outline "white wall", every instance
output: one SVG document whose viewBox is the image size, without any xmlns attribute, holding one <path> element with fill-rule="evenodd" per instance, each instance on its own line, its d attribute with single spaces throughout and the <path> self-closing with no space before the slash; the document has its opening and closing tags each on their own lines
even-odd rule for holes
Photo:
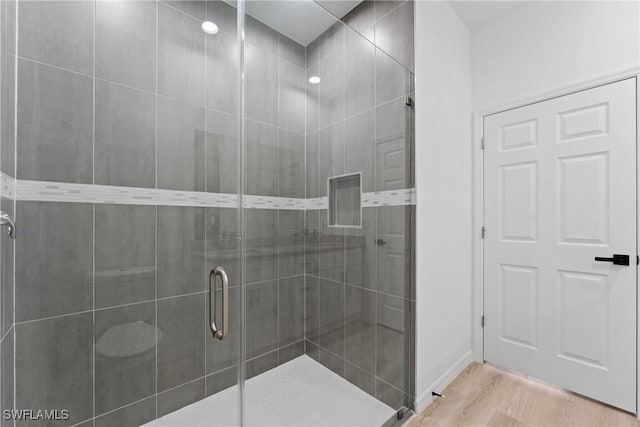
<svg viewBox="0 0 640 427">
<path fill-rule="evenodd" d="M 639 2 L 556 1 L 552 2 L 531 2 L 473 31 L 471 41 L 473 107 L 474 111 L 497 107 L 614 72 L 638 66 L 640 45 L 639 22 L 640 17 Z"/>
<path fill-rule="evenodd" d="M 446 1 L 416 1 L 416 108 L 415 113 L 416 139 L 417 235 L 416 245 L 417 273 L 416 348 L 416 393 L 418 411 L 429 402 L 435 381 L 461 358 L 470 356 L 471 340 L 471 108 L 470 46 L 469 32 Z"/>
<path fill-rule="evenodd" d="M 446 384 L 459 369 L 471 359 L 472 337 L 472 216 L 471 111 L 497 107 L 592 79 L 638 66 L 640 59 L 640 11 L 638 2 L 605 2 L 581 1 L 529 2 L 470 33 L 446 1 L 416 1 L 416 149 L 417 227 L 416 394 L 418 411 L 430 402 L 431 392 Z"/>
</svg>

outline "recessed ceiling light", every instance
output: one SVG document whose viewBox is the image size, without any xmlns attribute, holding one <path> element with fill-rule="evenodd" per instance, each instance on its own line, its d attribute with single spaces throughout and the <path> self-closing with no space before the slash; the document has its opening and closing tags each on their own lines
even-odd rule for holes
<svg viewBox="0 0 640 427">
<path fill-rule="evenodd" d="M 308 79 L 309 83 L 314 84 L 319 84 L 321 81 L 320 77 L 316 76 L 313 76 Z"/>
<path fill-rule="evenodd" d="M 218 33 L 218 26 L 214 23 L 210 21 L 204 21 L 201 26 L 202 30 L 206 33 L 212 35 Z"/>
</svg>

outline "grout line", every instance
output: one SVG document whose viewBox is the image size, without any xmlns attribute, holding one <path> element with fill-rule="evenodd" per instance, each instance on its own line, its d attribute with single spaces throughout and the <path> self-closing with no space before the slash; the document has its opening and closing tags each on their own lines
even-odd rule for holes
<svg viewBox="0 0 640 427">
<path fill-rule="evenodd" d="M 209 330 L 208 305 L 210 304 L 211 296 L 208 292 L 208 274 L 207 231 L 207 224 L 208 210 L 205 206 L 204 211 L 203 243 L 204 247 L 203 251 L 204 255 L 204 287 L 205 291 L 204 312 L 204 323 L 208 326 L 204 328 L 204 372 L 205 376 L 204 385 L 204 396 L 207 397 L 208 387 L 206 379 L 207 371 L 207 361 L 208 357 L 207 352 L 208 343 L 207 338 Z M 208 129 L 207 113 L 206 109 L 208 102 L 208 78 L 207 69 L 209 52 L 208 49 L 208 38 L 205 32 L 204 39 L 204 103 L 205 107 L 204 128 L 205 129 L 204 136 L 204 188 L 206 193 L 208 190 L 208 184 L 207 167 L 208 163 L 207 148 L 209 136 Z M 209 15 L 208 10 L 209 4 L 205 0 L 204 7 L 205 20 L 207 20 Z"/>
<path fill-rule="evenodd" d="M 303 354 L 307 354 L 306 344 L 307 330 L 307 312 L 306 308 L 307 302 L 307 242 L 308 235 L 307 228 L 307 223 L 306 204 L 303 213 L 303 235 L 302 239 L 303 245 L 303 340 Z M 308 130 L 307 126 L 308 118 L 308 103 L 309 105 L 308 89 L 309 85 L 307 80 L 308 76 L 307 59 L 307 48 L 305 45 L 304 50 L 304 61 L 305 65 L 304 74 L 305 96 L 304 115 L 304 159 L 303 163 L 304 167 L 304 195 L 306 200 L 308 193 L 307 178 L 308 168 L 307 162 L 308 156 L 307 138 Z"/>
<path fill-rule="evenodd" d="M 377 326 L 378 320 L 378 274 L 377 269 L 378 247 L 377 243 L 378 217 L 378 209 L 374 209 L 373 215 L 375 219 L 373 231 L 376 244 L 374 247 L 375 259 L 375 283 L 372 283 L 376 293 L 374 296 L 374 319 L 375 323 L 374 330 L 374 378 L 377 371 L 378 361 L 378 330 Z M 377 80 L 378 76 L 378 57 L 379 53 L 377 45 L 375 43 L 375 20 L 374 22 L 374 102 L 375 110 L 373 114 L 373 126 L 374 144 L 377 144 L 377 122 L 378 82 Z M 373 187 L 375 190 L 378 186 L 377 173 L 377 161 L 374 161 L 372 167 L 373 171 Z M 376 380 L 374 380 L 374 396 L 378 396 L 378 385 Z M 374 3 L 374 20 L 375 18 L 375 1 Z"/>
<path fill-rule="evenodd" d="M 415 300 L 409 298 L 391 294 L 385 292 L 379 291 L 376 289 L 369 288 L 345 282 L 341 282 L 331 279 L 323 277 L 318 276 L 311 273 L 308 273 L 309 276 L 322 280 L 330 282 L 334 284 L 345 285 L 350 287 L 367 291 L 375 293 L 384 296 L 410 302 L 415 302 Z"/>
<path fill-rule="evenodd" d="M 279 242 L 280 234 L 280 208 L 275 213 L 276 259 L 276 274 L 277 278 L 276 285 L 276 349 L 279 350 L 280 344 L 280 268 L 280 246 Z M 276 122 L 279 126 L 281 122 L 281 114 L 280 109 L 281 97 L 280 72 L 280 58 L 281 54 L 280 49 L 280 37 L 277 35 L 276 58 L 277 71 L 276 80 L 277 109 Z M 277 135 L 277 157 L 276 161 L 277 179 L 277 193 L 280 198 L 282 191 L 280 187 L 281 166 L 280 161 L 282 132 L 278 128 Z M 280 365 L 279 355 L 279 351 L 276 352 L 276 365 Z"/>
<path fill-rule="evenodd" d="M 155 395 L 150 395 L 145 397 L 129 403 L 125 405 L 116 408 L 100 414 L 92 418 L 95 423 L 95 420 L 102 417 L 116 412 L 123 409 L 140 403 L 146 400 L 147 400 L 151 399 L 155 397 Z M 80 423 L 74 425 L 77 425 L 82 424 L 82 422 Z"/>
<path fill-rule="evenodd" d="M 0 339 L 0 343 L 2 343 L 9 334 L 13 328 L 14 327 L 13 323 L 10 327 L 4 334 Z"/>
<path fill-rule="evenodd" d="M 342 101 L 343 133 L 343 146 L 342 150 L 343 166 L 342 172 L 347 174 L 346 147 L 346 101 L 346 52 L 347 48 L 346 37 L 346 28 L 343 27 L 342 36 L 343 63 L 342 66 L 342 84 L 341 93 Z M 342 265 L 343 271 L 342 277 L 343 287 L 343 317 L 342 321 L 343 325 L 343 347 L 342 351 L 344 356 L 343 361 L 343 377 L 346 377 L 346 323 L 347 289 L 345 285 L 347 278 L 347 233 L 343 230 L 341 231 L 343 242 L 343 261 Z M 362 223 L 362 218 L 360 222 Z"/>
<path fill-rule="evenodd" d="M 17 179 L 18 174 L 17 163 L 18 123 L 18 70 L 19 38 L 19 0 L 15 0 L 14 33 L 15 42 L 13 58 L 14 72 L 14 109 L 13 113 L 14 143 L 13 161 L 14 167 L 14 179 Z M 12 244 L 13 248 L 13 303 L 12 324 L 13 322 L 13 358 L 12 362 L 13 374 L 13 408 L 17 408 L 17 376 L 16 357 L 17 337 L 15 325 L 16 315 L 16 247 L 15 242 Z M 13 204 L 14 210 L 14 217 L 17 218 L 18 208 L 18 203 L 14 200 Z M 13 427 L 17 424 L 14 418 Z"/>
<path fill-rule="evenodd" d="M 155 409 L 155 417 L 157 420 L 159 414 L 158 405 L 158 346 L 159 342 L 158 313 L 158 207 L 156 204 L 154 222 L 155 230 L 153 240 L 154 238 L 154 297 L 155 343 L 154 371 L 155 371 L 154 385 Z M 155 143 L 154 156 L 155 188 L 158 189 L 158 135 L 159 131 L 158 120 L 158 82 L 159 68 L 158 64 L 159 42 L 159 17 L 160 1 L 155 0 L 155 36 L 154 40 L 155 44 L 155 74 L 154 101 L 155 105 L 154 118 L 154 145 Z"/>
<path fill-rule="evenodd" d="M 92 380 L 93 384 L 92 408 L 93 424 L 95 427 L 96 405 L 96 363 L 95 359 L 96 349 L 96 314 L 95 310 L 96 306 L 96 267 L 95 263 L 96 259 L 96 251 L 95 234 L 96 228 L 96 205 L 92 204 L 92 264 L 93 269 L 92 282 L 92 306 L 93 312 L 92 316 L 93 320 L 92 369 L 93 376 Z M 95 184 L 95 145 L 96 123 L 96 39 L 97 17 L 97 0 L 93 0 L 93 44 L 92 67 L 93 76 L 91 76 L 92 80 L 92 121 L 92 183 Z"/>
<path fill-rule="evenodd" d="M 14 323 L 17 325 L 23 325 L 32 323 L 36 322 L 52 320 L 72 316 L 86 314 L 93 312 L 99 312 L 108 310 L 115 309 L 123 308 L 136 305 L 152 303 L 156 300 L 154 299 L 145 300 L 128 303 L 112 306 L 90 309 L 67 313 L 51 316 L 21 321 Z M 165 298 L 163 299 L 174 298 L 188 295 L 176 295 L 178 296 Z"/>
<path fill-rule="evenodd" d="M 92 380 L 93 384 L 93 394 L 92 398 L 93 402 L 92 414 L 95 419 L 96 405 L 96 356 L 95 358 L 96 350 L 96 309 L 95 311 L 96 303 L 96 279 L 95 281 L 96 273 L 96 267 L 95 263 L 96 257 L 96 241 L 95 237 L 96 223 L 96 208 L 94 203 L 92 206 L 92 274 L 92 319 L 93 323 L 92 328 L 92 370 L 93 376 Z"/>
<path fill-rule="evenodd" d="M 80 76 L 92 79 L 97 82 L 99 82 L 121 87 L 123 88 L 169 100 L 185 105 L 201 109 L 208 110 L 226 115 L 235 117 L 235 115 L 231 113 L 201 104 L 197 104 L 192 102 L 186 101 L 184 99 L 178 98 L 129 85 L 115 81 L 95 76 L 95 70 L 93 76 L 88 74 L 83 73 L 37 60 L 22 56 L 18 56 L 17 59 L 67 72 Z"/>
</svg>

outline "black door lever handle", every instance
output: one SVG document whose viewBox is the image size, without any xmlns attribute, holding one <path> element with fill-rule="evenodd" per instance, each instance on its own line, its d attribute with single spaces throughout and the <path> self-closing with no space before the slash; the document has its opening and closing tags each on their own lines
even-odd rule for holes
<svg viewBox="0 0 640 427">
<path fill-rule="evenodd" d="M 629 257 L 630 259 L 629 255 L 626 255 L 614 254 L 612 258 L 602 257 L 595 257 L 595 261 L 611 262 L 615 265 L 622 265 L 629 266 L 630 264 Z"/>
</svg>

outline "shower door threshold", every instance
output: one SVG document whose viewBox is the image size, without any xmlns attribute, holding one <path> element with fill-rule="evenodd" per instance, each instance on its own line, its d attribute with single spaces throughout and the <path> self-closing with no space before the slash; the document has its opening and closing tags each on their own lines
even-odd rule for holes
<svg viewBox="0 0 640 427">
<path fill-rule="evenodd" d="M 245 390 L 245 417 L 247 426 L 367 426 L 383 426 L 397 411 L 381 402 L 307 356 L 303 355 L 246 381 Z M 237 423 L 237 388 L 234 386 L 148 423 L 144 426 L 163 427 L 231 426 Z"/>
</svg>

